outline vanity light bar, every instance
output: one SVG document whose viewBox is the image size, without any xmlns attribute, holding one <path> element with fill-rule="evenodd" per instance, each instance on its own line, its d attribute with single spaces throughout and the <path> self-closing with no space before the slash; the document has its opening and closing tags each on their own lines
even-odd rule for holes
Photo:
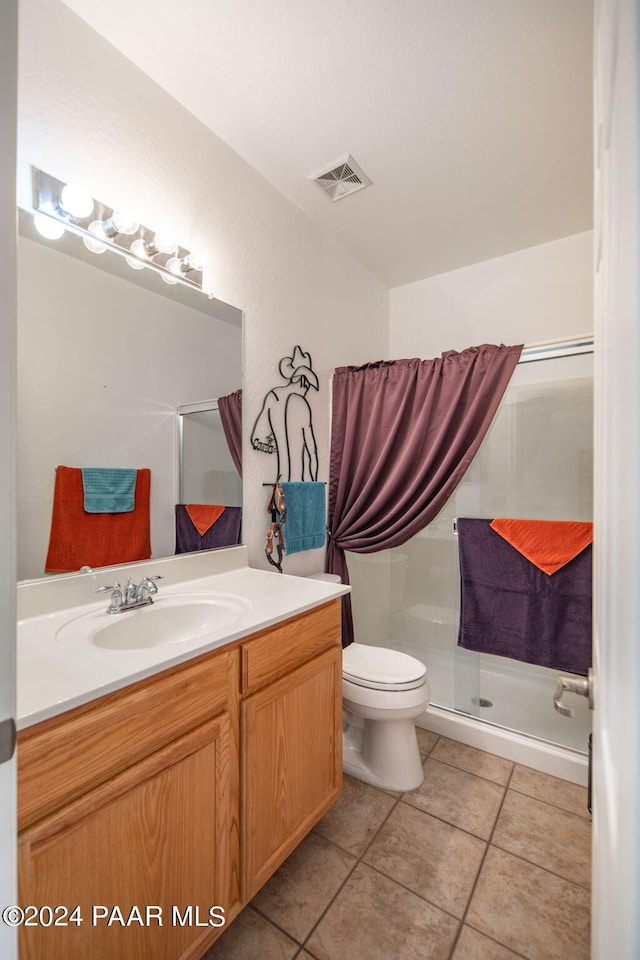
<svg viewBox="0 0 640 960">
<path fill-rule="evenodd" d="M 202 292 L 203 266 L 201 257 L 172 241 L 158 231 L 151 230 L 120 212 L 92 198 L 81 188 L 63 182 L 33 167 L 33 205 L 34 223 L 39 232 L 48 239 L 58 239 L 67 231 L 83 239 L 86 248 L 98 255 L 109 250 L 124 257 L 133 269 L 149 269 L 159 274 L 168 284 L 180 283 Z"/>
</svg>

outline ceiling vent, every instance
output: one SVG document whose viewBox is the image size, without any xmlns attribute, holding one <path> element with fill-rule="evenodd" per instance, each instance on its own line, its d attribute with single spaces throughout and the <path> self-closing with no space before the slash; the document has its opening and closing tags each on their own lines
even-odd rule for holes
<svg viewBox="0 0 640 960">
<path fill-rule="evenodd" d="M 313 174 L 308 177 L 317 183 L 332 201 L 337 201 L 371 184 L 369 179 L 350 155 L 335 163 L 328 169 Z"/>
</svg>

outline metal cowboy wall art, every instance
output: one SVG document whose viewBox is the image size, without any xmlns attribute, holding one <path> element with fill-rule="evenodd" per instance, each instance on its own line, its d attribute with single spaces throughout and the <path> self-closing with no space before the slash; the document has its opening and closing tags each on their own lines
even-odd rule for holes
<svg viewBox="0 0 640 960">
<path fill-rule="evenodd" d="M 312 423 L 312 411 L 306 396 L 311 388 L 318 391 L 319 387 L 318 379 L 312 368 L 311 356 L 296 345 L 292 356 L 282 358 L 279 363 L 279 372 L 284 382 L 268 391 L 265 397 L 251 434 L 251 442 L 253 449 L 266 454 L 277 454 L 276 481 L 317 481 L 318 463 L 317 446 Z"/>
</svg>

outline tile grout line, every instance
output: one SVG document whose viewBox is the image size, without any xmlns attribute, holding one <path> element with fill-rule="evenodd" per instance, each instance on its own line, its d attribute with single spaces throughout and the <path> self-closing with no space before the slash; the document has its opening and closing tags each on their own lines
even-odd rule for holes
<svg viewBox="0 0 640 960">
<path fill-rule="evenodd" d="M 513 793 L 517 794 L 544 804 L 554 809 L 586 821 L 591 824 L 593 818 L 588 814 L 585 816 L 567 808 L 543 799 L 532 794 L 524 792 L 522 789 L 518 789 L 514 787 L 510 787 Z"/>
<path fill-rule="evenodd" d="M 459 925 L 459 928 L 454 943 L 454 948 L 462 926 L 462 920 L 449 911 L 425 897 L 396 879 L 387 875 L 381 870 L 368 862 L 364 861 L 364 857 L 380 832 L 394 811 L 403 800 L 404 796 L 410 791 L 404 791 L 397 796 L 394 803 L 385 816 L 353 865 L 349 873 L 326 907 L 301 945 L 300 950 L 296 957 L 300 955 L 303 950 L 306 950 L 311 956 L 315 957 L 306 945 L 311 937 L 356 868 L 360 863 L 380 876 L 415 896 L 435 909 L 450 917 Z M 423 759 L 423 768 L 428 757 L 438 741 L 439 737 L 434 743 L 429 751 L 422 755 Z M 344 852 L 350 853 L 336 843 L 326 838 L 322 838 Z M 471 836 L 477 839 L 483 840 L 474 835 L 466 833 Z M 486 846 L 488 841 L 483 841 Z M 373 789 L 383 789 L 375 787 Z M 449 827 L 454 825 L 447 824 Z M 389 797 L 393 794 L 387 794 Z M 444 823 L 447 821 L 440 821 Z"/>
<path fill-rule="evenodd" d="M 458 923 L 458 930 L 453 944 L 452 951 L 454 950 L 464 923 L 464 917 L 472 896 L 475 884 L 471 892 L 463 918 L 456 916 L 452 913 L 444 908 L 418 893 L 396 879 L 387 875 L 380 869 L 364 861 L 364 857 L 391 815 L 402 801 L 408 806 L 418 810 L 428 816 L 434 816 L 413 806 L 404 800 L 405 795 L 413 791 L 404 791 L 395 797 L 395 801 L 378 827 L 365 846 L 342 883 L 322 913 L 301 945 L 299 953 L 296 956 L 303 950 L 310 952 L 306 946 L 309 940 L 327 913 L 358 865 L 362 864 L 376 873 L 400 887 L 446 915 L 450 917 Z M 476 883 L 487 852 L 489 841 L 467 831 L 463 830 L 460 831 L 479 840 L 485 844 L 485 850 L 478 871 L 476 878 Z M 441 738 L 438 736 L 428 751 L 421 755 L 422 763 L 423 768 L 434 749 Z M 344 852 L 351 853 L 333 841 L 323 837 L 323 838 L 340 850 Z M 461 829 L 437 817 L 432 817 L 454 829 Z M 500 809 L 506 795 L 507 786 L 504 786 Z M 491 781 L 484 777 L 479 777 L 487 782 L 495 783 L 495 781 Z M 513 771 L 514 764 L 509 774 L 508 782 L 511 778 Z M 454 769 L 463 769 L 450 764 L 446 764 Z M 374 787 L 374 789 L 379 789 L 383 792 L 386 792 L 384 788 Z M 394 796 L 390 793 L 387 793 L 388 796 Z M 496 818 L 496 822 L 499 815 L 499 810 Z M 500 783 L 495 785 L 502 786 Z"/>
<path fill-rule="evenodd" d="M 477 871 L 476 876 L 468 897 L 466 906 L 461 919 L 458 931 L 449 956 L 449 960 L 452 960 L 454 954 L 468 915 L 469 908 L 476 890 L 479 879 L 486 860 L 487 854 L 491 845 L 491 840 L 494 834 L 498 820 L 504 804 L 515 767 L 514 763 L 508 776 L 501 801 L 491 830 L 488 838 L 485 842 L 485 849 Z M 505 944 L 499 944 L 508 949 Z"/>
<path fill-rule="evenodd" d="M 587 887 L 523 857 L 493 842 L 498 823 L 509 792 L 538 802 L 553 810 L 558 810 L 577 818 L 587 820 L 591 819 L 558 805 L 511 786 L 517 763 L 511 760 L 511 769 L 504 785 L 484 775 L 431 755 L 442 738 L 439 734 L 427 751 L 420 751 L 423 769 L 429 759 L 503 788 L 503 792 L 488 840 L 414 805 L 404 798 L 413 791 L 391 792 L 370 783 L 372 789 L 378 790 L 394 800 L 387 812 L 360 852 L 356 854 L 318 832 L 318 837 L 336 849 L 355 858 L 343 880 L 306 935 L 300 941 L 250 902 L 251 908 L 261 917 L 289 939 L 297 948 L 292 956 L 292 960 L 298 960 L 306 952 L 316 960 L 316 955 L 312 953 L 307 945 L 357 868 L 362 865 L 448 916 L 459 924 L 447 960 L 452 960 L 459 943 L 465 925 L 499 946 L 512 952 L 515 958 L 528 959 L 522 954 L 467 922 L 468 913 L 482 873 L 490 847 L 503 852 L 578 888 L 588 891 Z M 485 846 L 463 914 L 459 917 L 423 896 L 371 864 L 364 859 L 375 841 L 400 803 L 433 818 L 450 827 L 483 842 Z"/>
<path fill-rule="evenodd" d="M 301 949 L 307 949 L 306 945 L 331 907 L 358 866 L 362 863 L 362 859 L 372 843 L 397 806 L 401 799 L 402 794 L 394 799 L 395 801 L 377 828 L 360 854 L 352 865 L 348 873 L 325 908 L 320 915 L 307 935 L 302 942 Z M 323 837 L 322 839 L 331 844 L 341 851 L 349 853 L 351 851 L 346 851 L 336 843 Z M 352 852 L 350 856 L 356 856 Z"/>
<path fill-rule="evenodd" d="M 409 803 L 404 798 L 409 791 L 404 791 L 395 798 L 395 802 L 379 825 L 375 832 L 371 837 L 338 890 L 333 897 L 302 944 L 301 950 L 307 949 L 306 945 L 350 877 L 358 865 L 362 864 L 382 877 L 410 893 L 437 910 L 450 917 L 459 925 L 452 947 L 451 957 L 456 946 L 464 924 L 464 919 L 475 888 L 489 845 L 489 840 L 482 838 L 429 813 L 418 808 Z M 452 913 L 447 909 L 425 897 L 395 878 L 391 877 L 382 870 L 364 860 L 369 849 L 392 814 L 401 802 L 405 805 L 435 819 L 453 829 L 459 830 L 469 836 L 484 843 L 485 849 L 478 870 L 475 881 L 462 918 Z M 492 836 L 505 797 L 515 764 L 509 773 L 507 785 L 498 784 L 494 781 L 489 780 L 485 777 L 478 777 L 488 782 L 493 783 L 503 788 L 503 794 L 501 801 L 490 836 Z M 440 738 L 438 738 L 427 752 L 423 755 L 423 767 Z M 344 852 L 351 853 L 333 841 L 322 838 Z M 452 768 L 471 773 L 462 769 L 451 764 L 446 764 Z M 476 773 L 471 776 L 478 776 Z"/>
<path fill-rule="evenodd" d="M 528 865 L 543 871 L 553 877 L 587 892 L 591 894 L 591 887 L 568 878 L 547 867 L 540 864 L 497 844 L 497 843 L 490 844 L 493 848 L 502 852 Z"/>
<path fill-rule="evenodd" d="M 393 812 L 401 801 L 404 795 L 404 791 L 394 798 L 394 802 L 381 822 L 357 858 L 337 890 L 303 941 L 296 957 L 304 950 L 310 953 L 306 945 L 326 915 L 357 867 L 363 862 L 363 858 Z M 351 851 L 347 851 L 338 844 L 319 834 L 317 835 L 340 850 L 355 856 Z M 438 736 L 429 750 L 425 753 L 422 762 L 423 767 L 429 754 L 440 738 Z M 388 796 L 393 797 L 393 794 L 387 793 L 384 789 L 369 785 L 384 792 Z M 385 874 L 380 874 L 390 880 Z M 370 867 L 366 863 L 365 866 Z"/>
<path fill-rule="evenodd" d="M 482 753 L 487 753 L 491 756 L 512 764 L 512 769 L 506 784 L 502 784 L 497 781 L 481 773 L 476 772 L 460 766 L 446 759 L 439 757 L 430 757 L 434 760 L 447 766 L 479 778 L 507 789 L 507 784 L 509 784 L 508 788 L 521 795 L 540 802 L 591 822 L 593 817 L 587 812 L 585 815 L 576 812 L 562 805 L 539 797 L 520 788 L 509 785 L 517 766 L 524 767 L 524 769 L 533 771 L 549 778 L 558 780 L 562 783 L 569 783 L 587 792 L 585 787 L 572 781 L 566 781 L 561 778 L 537 770 L 524 764 L 521 764 L 516 761 L 511 761 L 476 747 L 469 748 Z M 425 755 L 425 759 L 429 757 L 436 745 L 435 742 L 429 753 Z M 457 744 L 459 741 L 450 741 Z M 586 796 L 585 798 L 585 810 L 586 808 Z"/>
<path fill-rule="evenodd" d="M 586 886 L 559 874 L 545 866 L 530 860 L 503 847 L 493 841 L 494 836 L 503 807 L 509 792 L 535 800 L 553 810 L 561 810 L 579 819 L 585 819 L 556 805 L 524 793 L 513 788 L 510 785 L 515 769 L 515 762 L 504 790 L 504 794 L 489 837 L 486 843 L 486 848 L 472 889 L 469 898 L 461 924 L 460 930 L 449 959 L 452 958 L 463 927 L 466 923 L 468 913 L 486 858 L 491 847 L 504 852 L 520 861 L 543 871 L 582 890 L 589 891 L 590 888 Z M 519 956 L 522 956 L 510 946 L 502 943 L 482 930 L 476 931 Z M 468 924 L 472 929 L 477 930 L 474 926 Z"/>
<path fill-rule="evenodd" d="M 566 877 L 547 866 L 543 866 L 539 863 L 511 850 L 493 841 L 494 834 L 503 805 L 509 790 L 513 793 L 526 798 L 554 810 L 558 810 L 580 821 L 587 819 L 578 814 L 574 813 L 547 801 L 523 792 L 507 785 L 502 803 L 494 824 L 488 844 L 529 865 L 543 870 L 553 876 L 586 891 L 590 892 L 591 887 Z M 510 776 L 509 784 L 515 771 L 515 767 Z"/>
</svg>

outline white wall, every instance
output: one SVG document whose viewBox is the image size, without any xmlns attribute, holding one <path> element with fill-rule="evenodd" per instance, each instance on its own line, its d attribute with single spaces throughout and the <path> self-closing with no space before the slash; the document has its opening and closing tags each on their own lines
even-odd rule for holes
<svg viewBox="0 0 640 960">
<path fill-rule="evenodd" d="M 589 231 L 393 289 L 390 298 L 390 356 L 394 358 L 418 356 L 427 359 L 450 349 L 460 350 L 481 343 L 527 343 L 593 332 L 593 282 L 592 253 L 593 233 Z"/>
<path fill-rule="evenodd" d="M 267 390 L 279 382 L 277 362 L 298 344 L 311 353 L 321 392 L 311 397 L 320 463 L 319 479 L 328 480 L 329 416 L 329 378 L 335 366 L 383 357 L 388 351 L 388 290 L 319 230 L 220 140 L 57 0 L 20 0 L 19 132 L 19 162 L 32 164 L 65 181 L 81 181 L 105 204 L 132 207 L 147 226 L 170 228 L 186 248 L 203 248 L 212 257 L 212 293 L 245 311 L 244 390 L 244 535 L 252 565 L 265 566 L 263 538 L 266 522 L 264 482 L 273 478 L 273 457 L 248 449 L 248 434 Z M 286 565 L 287 572 L 306 573 L 323 566 L 321 551 L 293 555 Z"/>
</svg>

